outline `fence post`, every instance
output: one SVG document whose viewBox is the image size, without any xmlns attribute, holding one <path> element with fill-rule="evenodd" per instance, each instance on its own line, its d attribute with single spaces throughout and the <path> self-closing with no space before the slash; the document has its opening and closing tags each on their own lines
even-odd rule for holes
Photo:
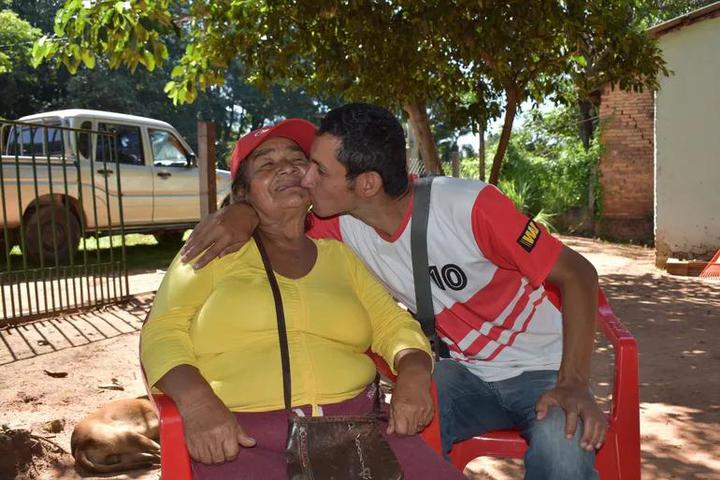
<svg viewBox="0 0 720 480">
<path fill-rule="evenodd" d="M 215 211 L 217 206 L 216 173 L 215 126 L 214 123 L 200 121 L 197 126 L 198 134 L 198 162 L 200 187 L 199 191 L 200 199 L 200 213 L 202 218 Z"/>
</svg>

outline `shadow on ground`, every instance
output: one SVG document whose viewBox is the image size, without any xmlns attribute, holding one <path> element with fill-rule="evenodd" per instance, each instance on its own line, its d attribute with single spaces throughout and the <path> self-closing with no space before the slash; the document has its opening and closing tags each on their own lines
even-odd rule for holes
<svg viewBox="0 0 720 480">
<path fill-rule="evenodd" d="M 11 327 L 0 329 L 0 365 L 11 363 L 45 354 L 76 347 L 139 331 L 152 303 L 153 295 L 145 295 L 137 297 L 131 297 L 129 301 L 91 310 L 34 321 Z"/>
<path fill-rule="evenodd" d="M 642 474 L 644 479 L 720 479 L 720 461 L 717 454 L 717 446 L 720 442 L 720 397 L 715 392 L 720 392 L 720 353 L 716 345 L 720 334 L 720 282 L 695 278 L 677 277 L 661 274 L 630 275 L 609 273 L 601 276 L 601 283 L 615 313 L 638 340 L 640 372 Z M 613 385 L 613 349 L 599 332 L 593 362 L 593 388 L 604 409 L 609 408 Z M 482 458 L 474 461 L 465 473 L 474 480 L 523 478 L 522 460 L 492 459 Z M 613 245 L 613 254 L 641 261 L 645 255 L 637 247 Z"/>
<path fill-rule="evenodd" d="M 720 354 L 716 346 L 720 331 L 720 282 L 694 278 L 647 274 L 640 276 L 612 274 L 603 276 L 602 283 L 616 313 L 638 340 L 640 365 L 641 431 L 643 447 L 643 472 L 645 478 L 718 478 L 720 463 L 717 459 L 718 429 L 720 422 L 720 396 L 707 393 L 720 391 Z M 601 361 L 600 353 L 595 360 L 596 365 Z"/>
</svg>

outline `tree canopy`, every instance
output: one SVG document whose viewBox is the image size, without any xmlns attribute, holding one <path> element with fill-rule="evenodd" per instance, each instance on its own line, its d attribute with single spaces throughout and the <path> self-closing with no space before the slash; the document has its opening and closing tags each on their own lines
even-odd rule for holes
<svg viewBox="0 0 720 480">
<path fill-rule="evenodd" d="M 9 72 L 21 65 L 30 63 L 32 44 L 40 35 L 40 31 L 32 26 L 27 22 L 23 20 L 15 13 L 9 10 L 0 10 L 0 74 Z"/>
<path fill-rule="evenodd" d="M 166 93 L 177 103 L 191 102 L 209 88 L 225 84 L 233 60 L 242 63 L 252 84 L 264 88 L 274 84 L 294 86 L 314 95 L 340 96 L 344 99 L 372 101 L 405 111 L 414 129 L 427 167 L 436 172 L 439 166 L 428 114 L 428 106 L 443 110 L 449 122 L 457 126 L 480 125 L 505 113 L 504 127 L 492 169 L 491 181 L 496 182 L 518 105 L 529 99 L 539 102 L 556 95 L 558 85 L 570 79 L 581 93 L 599 81 L 616 84 L 621 88 L 654 87 L 664 64 L 653 40 L 647 36 L 637 17 L 640 0 L 570 0 L 504 1 L 450 0 L 446 2 L 407 0 L 334 0 L 228 0 L 174 1 L 170 0 L 100 1 L 67 0 L 56 16 L 53 36 L 45 36 L 35 45 L 35 59 L 55 58 L 73 72 L 83 65 L 92 68 L 98 55 L 105 55 L 111 68 L 123 66 L 133 71 L 140 65 L 151 71 L 169 59 L 168 39 L 180 39 L 185 46 L 183 54 L 173 62 Z"/>
<path fill-rule="evenodd" d="M 35 28 L 29 23 L 10 10 L 0 10 L 0 85 L 2 85 L 2 96 L 0 96 L 0 117 L 15 117 L 17 113 L 16 107 L 25 87 L 36 86 L 35 73 L 31 67 L 31 52 L 34 41 L 40 37 L 41 31 Z"/>
<path fill-rule="evenodd" d="M 73 75 L 52 63 L 44 63 L 34 70 L 30 64 L 33 42 L 42 35 L 53 36 L 55 14 L 65 3 L 60 0 L 0 0 L 0 7 L 7 5 L 7 17 L 14 21 L 0 21 L 0 44 L 7 47 L 0 50 L 13 60 L 8 72 L 0 73 L 3 94 L 0 98 L 0 117 L 17 118 L 33 113 L 64 108 L 90 108 L 146 116 L 167 121 L 172 124 L 194 145 L 198 120 L 212 121 L 217 125 L 218 139 L 217 151 L 219 160 L 223 162 L 230 143 L 239 134 L 285 117 L 302 117 L 317 121 L 324 111 L 338 101 L 311 96 L 304 90 L 287 85 L 275 84 L 264 91 L 248 83 L 246 69 L 235 60 L 226 72 L 226 80 L 223 85 L 210 87 L 191 104 L 174 105 L 163 90 L 169 80 L 173 65 L 184 53 L 183 40 L 173 33 L 164 36 L 168 51 L 168 60 L 150 72 L 144 68 L 132 72 L 125 67 L 110 68 L 106 55 L 98 54 L 93 70 L 81 65 Z M 32 38 L 23 38 L 13 32 L 32 31 Z"/>
</svg>

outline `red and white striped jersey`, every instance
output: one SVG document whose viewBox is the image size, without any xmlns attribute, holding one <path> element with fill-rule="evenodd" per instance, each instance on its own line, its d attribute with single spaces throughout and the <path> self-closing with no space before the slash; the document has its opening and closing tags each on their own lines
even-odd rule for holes
<svg viewBox="0 0 720 480">
<path fill-rule="evenodd" d="M 477 181 L 438 177 L 433 182 L 427 231 L 428 253 L 436 326 L 440 338 L 448 345 L 451 357 L 463 363 L 484 381 L 496 381 L 513 377 L 525 371 L 559 368 L 562 351 L 562 318 L 558 307 L 548 296 L 543 283 L 556 261 L 563 246 L 560 242 L 517 210 L 509 199 L 493 186 Z M 348 244 L 395 297 L 414 312 L 416 307 L 410 243 L 412 200 L 402 224 L 391 237 L 348 215 L 328 219 L 310 218 L 309 236 L 317 238 L 335 238 Z"/>
</svg>

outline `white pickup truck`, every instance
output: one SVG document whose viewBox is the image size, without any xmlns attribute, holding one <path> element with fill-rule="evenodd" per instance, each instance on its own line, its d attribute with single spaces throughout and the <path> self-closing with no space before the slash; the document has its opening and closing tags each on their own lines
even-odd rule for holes
<svg viewBox="0 0 720 480">
<path fill-rule="evenodd" d="M 55 264 L 55 251 L 63 262 L 74 254 L 83 235 L 112 232 L 119 233 L 120 221 L 118 185 L 122 193 L 122 212 L 124 231 L 152 233 L 160 240 L 178 241 L 185 229 L 194 227 L 200 217 L 199 176 L 194 154 L 187 143 L 170 124 L 149 118 L 92 110 L 73 109 L 48 112 L 24 117 L 16 123 L 1 123 L 0 152 L 2 156 L 2 209 L 0 213 L 0 247 L 7 237 L 11 244 L 19 244 L 23 236 L 28 258 L 37 265 L 41 256 L 46 263 Z M 231 183 L 229 172 L 220 169 L 216 173 L 217 200 L 220 205 L 229 195 Z"/>
</svg>

